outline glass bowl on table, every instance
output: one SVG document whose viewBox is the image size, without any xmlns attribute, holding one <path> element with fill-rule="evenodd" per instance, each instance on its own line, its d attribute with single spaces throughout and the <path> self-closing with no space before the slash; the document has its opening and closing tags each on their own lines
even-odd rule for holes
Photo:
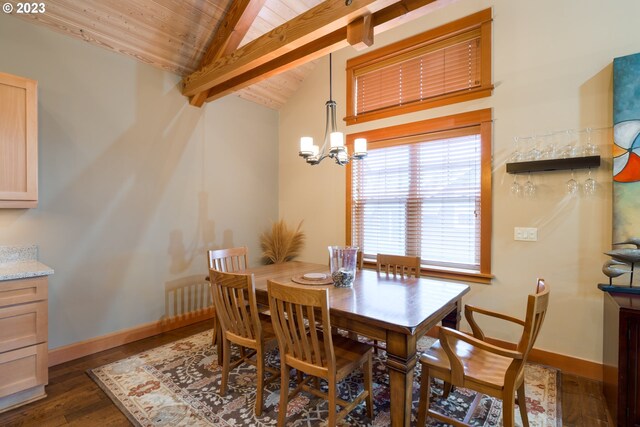
<svg viewBox="0 0 640 427">
<path fill-rule="evenodd" d="M 330 256 L 330 265 L 331 275 L 335 287 L 352 287 L 356 272 L 358 247 L 352 246 L 329 246 L 328 248 Z"/>
</svg>

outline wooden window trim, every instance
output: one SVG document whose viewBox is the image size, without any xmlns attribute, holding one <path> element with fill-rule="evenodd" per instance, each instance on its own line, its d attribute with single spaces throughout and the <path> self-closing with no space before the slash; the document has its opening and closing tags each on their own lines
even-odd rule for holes
<svg viewBox="0 0 640 427">
<path fill-rule="evenodd" d="M 346 105 L 348 115 L 344 119 L 347 125 L 351 125 L 417 111 L 490 96 L 493 90 L 491 64 L 491 34 L 492 12 L 490 8 L 476 13 L 401 41 L 392 44 L 363 55 L 347 60 L 346 76 L 347 98 Z M 479 30 L 481 43 L 481 77 L 480 86 L 472 89 L 453 92 L 398 106 L 393 106 L 355 115 L 354 93 L 356 76 L 364 68 L 375 67 L 375 64 L 391 61 L 395 58 L 457 36 L 475 29 Z"/>
<path fill-rule="evenodd" d="M 481 147 L 481 190 L 482 216 L 480 233 L 481 243 L 480 268 L 479 272 L 434 267 L 422 268 L 422 273 L 428 276 L 481 283 L 490 283 L 493 277 L 491 273 L 492 202 L 492 109 L 484 109 L 475 111 L 410 123 L 355 133 L 346 136 L 346 144 L 349 151 L 353 152 L 353 146 L 355 138 L 367 138 L 370 149 L 381 148 L 392 145 L 389 140 L 401 138 L 406 138 L 423 134 L 454 130 L 474 126 L 479 127 L 482 141 Z M 346 168 L 346 241 L 348 245 L 352 245 L 352 166 L 350 162 Z M 366 260 L 364 265 L 374 265 Z"/>
</svg>

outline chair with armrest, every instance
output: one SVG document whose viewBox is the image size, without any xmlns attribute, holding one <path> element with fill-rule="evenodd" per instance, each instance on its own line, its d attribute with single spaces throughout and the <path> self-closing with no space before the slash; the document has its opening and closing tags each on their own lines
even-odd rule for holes
<svg viewBox="0 0 640 427">
<path fill-rule="evenodd" d="M 473 330 L 473 336 L 445 327 L 440 328 L 439 340 L 425 353 L 419 358 L 422 368 L 419 409 L 418 414 L 418 426 L 424 426 L 427 415 L 441 421 L 455 425 L 466 425 L 429 409 L 430 377 L 441 378 L 445 383 L 474 390 L 501 399 L 503 403 L 503 426 L 512 427 L 515 421 L 514 413 L 515 395 L 517 394 L 519 408 L 524 426 L 529 425 L 525 402 L 524 375 L 525 363 L 538 335 L 547 310 L 549 298 L 549 287 L 542 279 L 538 279 L 535 293 L 528 296 L 525 321 L 510 316 L 467 305 L 465 309 L 465 315 Z M 523 332 L 515 350 L 496 346 L 485 341 L 485 336 L 474 318 L 474 313 L 486 315 L 514 323 L 523 327 Z"/>
<path fill-rule="evenodd" d="M 361 402 L 366 399 L 368 417 L 373 419 L 372 356 L 372 347 L 339 335 L 332 336 L 329 313 L 328 288 L 313 288 L 294 285 L 287 285 L 268 280 L 268 291 L 272 320 L 280 351 L 281 373 L 281 383 L 278 426 L 283 426 L 286 420 L 286 416 L 288 400 L 303 390 L 328 400 L 328 426 L 332 427 Z M 364 390 L 351 402 L 347 402 L 337 397 L 337 383 L 361 366 L 364 376 Z M 289 372 L 291 368 L 309 375 L 300 382 L 295 389 L 289 394 Z M 322 378 L 328 382 L 328 393 L 322 393 L 318 387 L 309 386 L 308 381 L 313 378 Z M 345 407 L 336 414 L 336 404 Z"/>
<path fill-rule="evenodd" d="M 266 351 L 275 348 L 277 341 L 270 321 L 262 318 L 259 314 L 256 301 L 254 278 L 253 274 L 227 273 L 211 269 L 210 274 L 212 293 L 221 329 L 222 357 L 222 375 L 220 393 L 225 395 L 230 371 L 244 362 L 252 363 L 251 356 L 256 355 L 255 364 L 257 368 L 257 391 L 255 407 L 255 414 L 259 416 L 262 412 L 263 402 L 263 391 L 265 379 L 265 369 L 273 374 L 267 382 L 271 381 L 279 376 L 278 371 L 264 366 L 264 355 Z M 239 359 L 231 363 L 230 343 L 253 350 L 246 353 L 242 352 Z"/>
</svg>

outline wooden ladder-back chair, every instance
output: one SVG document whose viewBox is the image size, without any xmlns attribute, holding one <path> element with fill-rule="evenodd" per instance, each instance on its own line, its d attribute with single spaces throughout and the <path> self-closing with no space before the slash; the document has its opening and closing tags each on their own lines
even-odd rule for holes
<svg viewBox="0 0 640 427">
<path fill-rule="evenodd" d="M 257 368 L 257 391 L 255 407 L 255 414 L 259 416 L 262 412 L 265 368 L 273 374 L 267 383 L 279 376 L 278 371 L 264 366 L 264 355 L 266 351 L 275 348 L 277 341 L 270 322 L 262 320 L 258 312 L 255 294 L 254 274 L 226 273 L 210 269 L 210 275 L 213 298 L 222 333 L 222 375 L 220 393 L 225 395 L 227 388 L 228 378 L 230 370 L 245 362 L 251 363 L 250 357 L 256 355 L 255 364 Z M 242 347 L 254 350 L 247 353 L 242 352 L 239 360 L 231 363 L 230 358 L 230 342 Z"/>
<path fill-rule="evenodd" d="M 238 272 L 246 269 L 248 264 L 247 258 L 248 250 L 246 246 L 244 247 L 229 248 L 207 251 L 208 269 L 212 269 L 223 272 Z M 214 312 L 214 331 L 212 339 L 213 345 L 216 345 L 217 340 L 220 338 L 220 331 L 217 321 L 217 317 Z M 205 279 L 210 281 L 210 276 Z"/>
<path fill-rule="evenodd" d="M 379 274 L 382 273 L 391 274 L 395 276 L 408 277 L 420 277 L 421 271 L 420 267 L 421 261 L 419 256 L 407 256 L 383 254 L 378 253 L 376 257 L 376 270 Z M 380 347 L 378 341 L 374 339 L 374 345 L 376 353 Z"/>
<path fill-rule="evenodd" d="M 406 256 L 382 254 L 377 254 L 376 269 L 378 273 L 394 274 L 394 276 L 419 277 L 420 275 L 420 257 L 416 256 Z"/>
<path fill-rule="evenodd" d="M 219 271 L 226 272 L 239 272 L 247 269 L 248 263 L 248 249 L 245 245 L 244 247 L 229 248 L 225 249 L 213 250 L 208 251 L 209 268 Z"/>
<path fill-rule="evenodd" d="M 440 328 L 439 341 L 419 358 L 422 368 L 420 398 L 418 417 L 418 426 L 424 426 L 428 415 L 438 420 L 458 426 L 464 424 L 429 409 L 430 377 L 440 378 L 446 383 L 474 390 L 503 400 L 503 426 L 512 427 L 515 421 L 514 411 L 516 393 L 524 427 L 529 425 L 525 401 L 524 374 L 525 363 L 538 335 L 545 316 L 549 300 L 549 287 L 542 278 L 537 280 L 536 293 L 528 296 L 525 321 L 510 316 L 471 306 L 465 306 L 465 316 L 473 329 L 473 336 L 445 327 Z M 491 316 L 523 326 L 523 332 L 515 350 L 501 347 L 486 342 L 484 334 L 473 317 L 473 313 Z M 466 421 L 472 415 L 468 413 Z"/>
<path fill-rule="evenodd" d="M 328 400 L 328 426 L 332 427 L 361 402 L 366 399 L 368 417 L 373 418 L 372 359 L 372 347 L 339 335 L 332 336 L 329 313 L 328 288 L 314 288 L 292 285 L 286 285 L 268 280 L 268 292 L 273 325 L 277 337 L 280 350 L 281 374 L 281 384 L 278 426 L 283 426 L 286 419 L 288 399 L 296 395 L 299 391 L 304 390 Z M 337 383 L 359 367 L 362 367 L 364 378 L 364 390 L 351 402 L 347 402 L 337 397 Z M 308 375 L 305 379 L 300 381 L 297 387 L 289 394 L 289 369 L 293 368 Z M 310 378 L 322 378 L 328 382 L 328 393 L 324 393 L 308 384 Z M 344 408 L 336 413 L 336 404 Z M 307 320 L 309 327 L 304 326 Z"/>
</svg>

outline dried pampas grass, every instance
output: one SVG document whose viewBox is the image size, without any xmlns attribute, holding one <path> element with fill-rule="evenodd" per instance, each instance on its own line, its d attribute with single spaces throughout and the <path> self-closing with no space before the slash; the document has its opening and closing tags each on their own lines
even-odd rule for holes
<svg viewBox="0 0 640 427">
<path fill-rule="evenodd" d="M 291 260 L 298 256 L 304 244 L 305 236 L 301 230 L 302 220 L 295 230 L 289 228 L 283 219 L 272 224 L 271 231 L 263 233 L 260 237 L 260 242 L 263 253 L 263 260 L 265 264 L 270 264 L 286 262 Z"/>
</svg>

